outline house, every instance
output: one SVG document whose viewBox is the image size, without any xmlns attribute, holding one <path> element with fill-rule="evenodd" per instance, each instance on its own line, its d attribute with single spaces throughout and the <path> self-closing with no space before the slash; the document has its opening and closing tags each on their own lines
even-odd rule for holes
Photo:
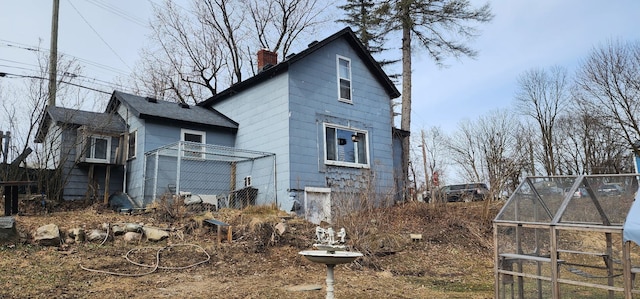
<svg viewBox="0 0 640 299">
<path fill-rule="evenodd" d="M 257 60 L 260 73 L 225 90 L 198 104 L 204 107 L 210 107 L 239 123 L 234 147 L 276 153 L 277 169 L 278 201 L 282 209 L 287 209 L 296 203 L 306 210 L 319 210 L 319 220 L 330 219 L 328 208 L 334 204 L 332 196 L 373 189 L 378 194 L 395 195 L 402 171 L 398 163 L 400 155 L 398 140 L 407 133 L 394 134 L 392 115 L 392 99 L 400 96 L 399 91 L 358 39 L 350 28 L 346 28 L 321 41 L 312 43 L 305 49 L 278 62 L 276 54 L 265 50 L 259 50 Z"/>
<path fill-rule="evenodd" d="M 305 49 L 278 62 L 276 53 L 265 50 L 258 51 L 258 74 L 234 85 L 195 106 L 173 103 L 114 91 L 103 117 L 120 120 L 112 135 L 111 147 L 119 153 L 113 163 L 122 167 L 121 189 L 141 206 L 156 198 L 161 187 L 176 192 L 188 191 L 220 194 L 220 188 L 205 190 L 204 185 L 225 185 L 227 194 L 251 187 L 259 178 L 241 173 L 246 168 L 254 172 L 262 170 L 271 182 L 267 197 L 263 189 L 255 187 L 258 197 L 256 204 L 275 203 L 283 210 L 296 210 L 318 221 L 330 220 L 330 210 L 337 196 L 350 196 L 365 189 L 381 196 L 394 197 L 401 188 L 400 140 L 409 133 L 393 128 L 392 100 L 401 94 L 349 27 L 321 41 L 312 43 Z M 184 181 L 179 170 L 188 164 L 199 168 L 200 174 Z M 212 157 L 238 157 L 241 153 L 256 155 L 246 159 L 253 162 L 244 167 L 239 159 L 221 159 Z M 264 156 L 273 157 L 273 166 L 258 165 L 254 162 Z M 167 184 L 178 176 L 178 182 L 199 182 L 188 187 Z M 39 135 L 42 142 L 51 128 L 43 123 Z M 48 118 L 54 111 L 65 108 L 49 107 Z M 229 150 L 234 153 L 226 155 L 212 152 Z M 171 151 L 179 153 L 172 156 L 160 156 Z M 159 169 L 166 165 L 178 165 L 163 169 Z M 104 133 L 99 130 L 94 133 L 100 136 Z"/>
</svg>

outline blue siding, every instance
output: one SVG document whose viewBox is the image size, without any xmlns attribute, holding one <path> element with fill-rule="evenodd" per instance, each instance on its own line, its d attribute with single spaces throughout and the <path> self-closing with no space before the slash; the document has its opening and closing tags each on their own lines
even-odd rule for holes
<svg viewBox="0 0 640 299">
<path fill-rule="evenodd" d="M 139 207 L 143 207 L 144 177 L 144 148 L 144 137 L 146 133 L 144 121 L 132 116 L 124 105 L 120 105 L 117 112 L 125 121 L 127 125 L 129 134 L 130 133 L 137 131 L 136 142 L 136 157 L 127 160 L 126 165 L 126 193 L 137 203 Z"/>
<path fill-rule="evenodd" d="M 391 100 L 383 88 L 368 70 L 365 65 L 346 41 L 341 39 L 318 50 L 307 57 L 304 64 L 295 64 L 289 69 L 291 93 L 290 103 L 291 111 L 290 125 L 291 151 L 291 169 L 292 175 L 290 184 L 298 189 L 305 186 L 328 187 L 343 189 L 347 186 L 358 186 L 358 182 L 363 180 L 367 172 L 357 168 L 324 165 L 324 153 L 323 122 L 330 123 L 368 132 L 371 175 L 376 179 L 374 185 L 380 193 L 385 193 L 394 188 L 393 181 L 393 165 L 391 127 Z M 352 104 L 338 101 L 336 55 L 349 58 L 351 63 Z"/>
<path fill-rule="evenodd" d="M 145 153 L 176 142 L 181 140 L 181 129 L 185 129 L 206 132 L 206 143 L 210 144 L 226 146 L 233 146 L 235 142 L 235 137 L 232 132 L 211 127 L 188 125 L 170 121 L 166 121 L 162 122 L 139 119 L 128 112 L 126 107 L 122 105 L 118 109 L 117 113 L 123 117 L 129 128 L 129 132 L 137 131 L 137 154 L 136 158 L 129 160 L 127 164 L 127 193 L 133 200 L 141 206 L 149 203 L 150 199 L 149 196 L 145 201 L 145 192 L 147 195 L 153 191 L 143 190 L 150 186 L 145 177 L 146 172 L 144 163 Z M 173 171 L 167 170 L 165 177 L 161 177 L 158 186 L 157 195 L 159 196 L 167 191 L 167 187 L 169 180 L 173 180 L 172 184 L 175 184 L 176 173 L 174 168 Z M 205 168 L 199 177 L 212 175 Z"/>
<path fill-rule="evenodd" d="M 290 203 L 283 204 L 282 200 L 287 197 L 289 185 L 289 116 L 288 93 L 288 78 L 286 74 L 282 74 L 263 82 L 251 89 L 239 93 L 227 100 L 217 104 L 212 107 L 240 124 L 236 138 L 235 147 L 244 149 L 275 153 L 276 157 L 277 181 L 277 197 L 280 208 L 285 209 L 290 208 Z M 257 203 L 267 203 L 275 201 L 275 199 L 261 198 Z M 267 193 L 267 190 L 260 190 L 258 194 Z"/>
<path fill-rule="evenodd" d="M 89 190 L 89 164 L 85 163 L 78 165 L 75 162 L 76 158 L 77 132 L 76 128 L 65 127 L 61 136 L 62 140 L 61 144 L 63 145 L 60 150 L 60 162 L 62 163 L 64 180 L 64 187 L 62 195 L 64 200 L 82 200 L 93 191 Z M 106 165 L 94 164 L 94 178 L 98 187 L 95 192 L 101 202 L 105 193 L 106 170 Z M 118 165 L 112 165 L 110 176 L 109 194 L 122 191 L 122 184 L 124 173 L 122 167 Z M 119 137 L 111 137 L 111 159 L 114 160 L 119 143 Z"/>
<path fill-rule="evenodd" d="M 380 193 L 387 193 L 394 190 L 392 144 L 391 99 L 384 89 L 359 58 L 357 54 L 344 39 L 340 39 L 306 56 L 303 60 L 291 65 L 287 73 L 279 75 L 215 104 L 214 108 L 239 123 L 239 127 L 235 147 L 277 153 L 277 172 L 278 202 L 281 209 L 288 210 L 293 204 L 288 191 L 299 191 L 307 187 L 326 187 L 330 185 L 337 191 L 347 185 L 360 187 L 369 175 L 375 178 L 375 186 Z M 368 132 L 370 170 L 346 167 L 328 166 L 324 164 L 324 121 Z M 351 59 L 352 75 L 352 104 L 338 101 L 337 66 L 336 54 Z"/>
</svg>

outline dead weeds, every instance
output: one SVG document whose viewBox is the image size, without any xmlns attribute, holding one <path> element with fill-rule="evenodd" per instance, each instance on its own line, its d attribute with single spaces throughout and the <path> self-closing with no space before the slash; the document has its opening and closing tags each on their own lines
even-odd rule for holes
<svg viewBox="0 0 640 299">
<path fill-rule="evenodd" d="M 148 212 L 129 215 L 106 210 L 99 204 L 79 206 L 59 206 L 52 210 L 37 210 L 16 217 L 17 228 L 25 238 L 24 242 L 0 245 L 0 297 L 61 298 L 115 297 L 152 298 L 172 297 L 211 298 L 324 298 L 325 266 L 307 261 L 297 253 L 302 250 L 310 249 L 315 237 L 315 225 L 270 207 L 252 207 L 242 210 L 203 211 L 194 215 L 179 209 L 155 209 Z M 351 264 L 336 266 L 336 298 L 493 298 L 492 228 L 482 220 L 482 203 L 461 203 L 437 205 L 410 203 L 348 216 L 333 226 L 346 228 L 350 248 L 365 253 L 364 257 Z M 50 223 L 58 224 L 62 233 L 77 226 L 86 230 L 99 228 L 105 223 L 138 223 L 170 230 L 170 238 L 157 243 L 144 242 L 133 244 L 124 242 L 121 237 L 116 237 L 102 245 L 98 243 L 65 244 L 59 247 L 32 246 L 29 235 L 38 227 Z M 84 270 L 79 266 L 111 272 L 135 274 L 148 272 L 157 262 L 157 249 L 174 244 L 196 244 L 210 255 L 209 262 L 179 270 L 175 269 L 201 261 L 206 256 L 201 250 L 188 246 L 174 247 L 159 254 L 161 268 L 150 274 L 137 277 L 118 276 Z M 230 224 L 234 241 L 227 243 L 225 226 L 222 243 L 218 243 L 215 227 L 203 222 L 211 217 Z M 304 284 L 316 284 L 324 286 L 322 291 L 291 292 L 288 287 Z M 408 234 L 422 234 L 422 240 L 413 242 Z M 275 227 L 281 222 L 286 228 L 282 235 Z M 124 257 L 133 249 L 130 259 L 143 266 L 133 264 Z M 499 203 L 491 206 L 493 216 L 500 207 Z"/>
</svg>

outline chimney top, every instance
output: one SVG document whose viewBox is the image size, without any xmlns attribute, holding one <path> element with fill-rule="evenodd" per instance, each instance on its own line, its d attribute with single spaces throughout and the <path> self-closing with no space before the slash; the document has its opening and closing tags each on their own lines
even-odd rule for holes
<svg viewBox="0 0 640 299">
<path fill-rule="evenodd" d="M 259 71 L 263 70 L 267 65 L 271 65 L 272 66 L 277 64 L 277 53 L 271 51 L 267 49 L 262 49 L 258 51 L 257 56 L 257 66 Z"/>
</svg>

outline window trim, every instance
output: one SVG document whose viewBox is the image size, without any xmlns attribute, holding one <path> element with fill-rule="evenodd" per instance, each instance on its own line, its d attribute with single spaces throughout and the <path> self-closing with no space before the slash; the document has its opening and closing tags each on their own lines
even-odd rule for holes
<svg viewBox="0 0 640 299">
<path fill-rule="evenodd" d="M 206 144 L 206 131 L 200 131 L 188 129 L 181 129 L 180 138 L 181 143 L 184 146 L 180 149 L 182 153 L 181 157 L 188 159 L 205 159 L 204 147 Z M 185 141 L 185 134 L 197 135 L 201 136 L 201 151 L 196 156 L 195 153 L 197 152 L 186 150 L 184 142 L 193 142 L 191 141 Z M 191 152 L 191 155 L 187 154 Z"/>
<path fill-rule="evenodd" d="M 325 122 L 323 125 L 323 138 L 324 164 L 326 165 L 347 167 L 356 168 L 370 168 L 370 163 L 371 159 L 369 141 L 370 139 L 368 131 L 340 125 Z M 350 162 L 341 161 L 328 159 L 327 142 L 327 128 L 339 129 L 340 130 L 363 134 L 365 138 L 365 151 L 366 163 Z M 336 148 L 337 146 L 337 139 L 335 139 Z M 357 155 L 356 153 L 355 159 L 357 159 Z"/>
<path fill-rule="evenodd" d="M 336 55 L 337 84 L 338 100 L 342 102 L 349 103 L 353 103 L 352 72 L 352 66 L 351 59 L 340 55 Z M 342 97 L 341 90 L 341 81 L 342 79 L 340 71 L 340 64 L 341 60 L 348 61 L 348 78 L 344 78 L 349 81 L 349 98 Z"/>
<path fill-rule="evenodd" d="M 86 137 L 85 142 L 86 143 L 88 139 L 89 144 L 85 144 L 84 160 L 85 162 L 102 163 L 110 163 L 111 155 L 111 138 L 110 136 L 95 134 L 91 134 Z M 102 139 L 107 141 L 106 148 L 106 158 L 95 158 L 95 139 Z"/>
<path fill-rule="evenodd" d="M 127 158 L 128 160 L 133 159 L 137 157 L 137 151 L 138 145 L 137 147 L 138 139 L 138 130 L 134 130 L 134 131 L 129 133 L 127 149 Z M 131 143 L 132 139 L 132 135 L 133 137 L 133 144 Z M 132 151 L 132 147 L 133 145 L 133 149 Z"/>
</svg>

